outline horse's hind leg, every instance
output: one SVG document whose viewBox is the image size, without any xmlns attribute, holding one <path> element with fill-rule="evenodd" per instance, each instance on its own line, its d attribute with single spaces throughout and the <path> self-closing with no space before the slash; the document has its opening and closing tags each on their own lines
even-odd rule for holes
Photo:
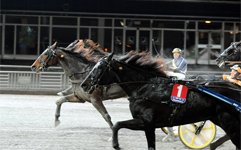
<svg viewBox="0 0 241 150">
<path fill-rule="evenodd" d="M 227 134 L 225 135 L 224 136 L 220 138 L 216 141 L 210 144 L 209 147 L 210 150 L 214 150 L 219 146 L 230 139 Z"/>
<path fill-rule="evenodd" d="M 86 102 L 79 99 L 77 97 L 76 98 L 74 94 L 71 94 L 63 97 L 62 97 L 58 100 L 56 102 L 57 108 L 56 106 L 55 121 L 55 127 L 57 127 L 60 123 L 59 119 L 60 115 L 61 107 L 64 102 L 75 102 L 82 103 Z"/>
<path fill-rule="evenodd" d="M 239 149 L 240 149 L 240 139 L 241 133 L 236 131 L 240 131 L 240 120 L 237 119 L 232 115 L 227 112 L 223 111 L 225 112 L 223 112 L 218 115 L 219 121 L 220 119 L 220 124 L 222 128 L 227 134 L 230 138 L 233 144 Z"/>
</svg>

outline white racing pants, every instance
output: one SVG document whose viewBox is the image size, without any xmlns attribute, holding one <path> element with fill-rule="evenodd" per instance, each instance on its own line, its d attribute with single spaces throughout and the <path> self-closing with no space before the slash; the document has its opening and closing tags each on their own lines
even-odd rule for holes
<svg viewBox="0 0 241 150">
<path fill-rule="evenodd" d="M 168 76 L 173 76 L 177 77 L 178 80 L 184 80 L 185 79 L 185 75 L 181 73 L 175 73 L 171 71 L 165 71 Z"/>
</svg>

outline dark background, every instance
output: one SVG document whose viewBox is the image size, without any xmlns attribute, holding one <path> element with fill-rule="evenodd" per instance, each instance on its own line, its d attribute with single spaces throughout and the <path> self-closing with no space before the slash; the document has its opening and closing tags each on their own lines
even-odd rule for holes
<svg viewBox="0 0 241 150">
<path fill-rule="evenodd" d="M 194 1 L 190 0 L 168 0 L 164 1 L 158 0 L 37 0 L 1 0 L 1 9 L 4 14 L 4 10 L 17 10 L 40 11 L 52 11 L 69 12 L 92 13 L 100 13 L 123 14 L 142 14 L 153 15 L 153 17 L 157 17 L 159 15 L 170 15 L 186 17 L 191 16 L 201 17 L 205 16 L 208 17 L 231 17 L 240 18 L 240 0 L 202 0 L 204 1 L 198 0 Z"/>
</svg>

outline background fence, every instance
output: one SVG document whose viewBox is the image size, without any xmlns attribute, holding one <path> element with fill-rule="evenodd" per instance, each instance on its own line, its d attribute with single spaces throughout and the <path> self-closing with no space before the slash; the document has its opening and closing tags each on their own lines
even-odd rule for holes
<svg viewBox="0 0 241 150">
<path fill-rule="evenodd" d="M 53 94 L 63 90 L 71 86 L 70 80 L 68 78 L 60 67 L 49 67 L 49 70 L 38 74 L 32 71 L 31 70 L 29 66 L 18 66 L 4 65 L 0 65 L 1 70 L 0 71 L 0 93 L 22 93 L 43 94 Z M 188 71 L 188 76 L 195 75 L 206 74 L 211 75 L 215 75 L 219 76 L 225 73 L 225 74 L 229 74 L 229 72 L 215 71 Z"/>
<path fill-rule="evenodd" d="M 50 67 L 50 71 L 42 72 L 38 74 L 34 72 L 30 71 L 26 71 L 26 70 L 30 70 L 30 66 L 0 66 L 2 68 L 3 68 L 0 72 L 0 87 L 1 93 L 8 93 L 16 91 L 21 92 L 36 92 L 40 94 L 44 92 L 45 93 L 49 93 L 58 92 L 63 90 L 69 87 L 71 84 L 68 78 L 64 73 L 59 67 Z M 20 67 L 22 69 L 24 69 L 19 71 Z M 19 70 L 17 71 L 12 71 L 14 70 Z"/>
</svg>

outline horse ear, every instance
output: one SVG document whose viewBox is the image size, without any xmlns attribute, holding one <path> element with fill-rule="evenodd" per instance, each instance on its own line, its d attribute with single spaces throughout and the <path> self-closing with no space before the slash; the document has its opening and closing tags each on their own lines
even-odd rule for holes
<svg viewBox="0 0 241 150">
<path fill-rule="evenodd" d="M 115 52 L 114 50 L 108 57 L 107 59 L 108 63 L 112 58 Z"/>
<path fill-rule="evenodd" d="M 57 46 L 57 40 L 52 46 L 52 47 L 54 50 Z"/>
</svg>

